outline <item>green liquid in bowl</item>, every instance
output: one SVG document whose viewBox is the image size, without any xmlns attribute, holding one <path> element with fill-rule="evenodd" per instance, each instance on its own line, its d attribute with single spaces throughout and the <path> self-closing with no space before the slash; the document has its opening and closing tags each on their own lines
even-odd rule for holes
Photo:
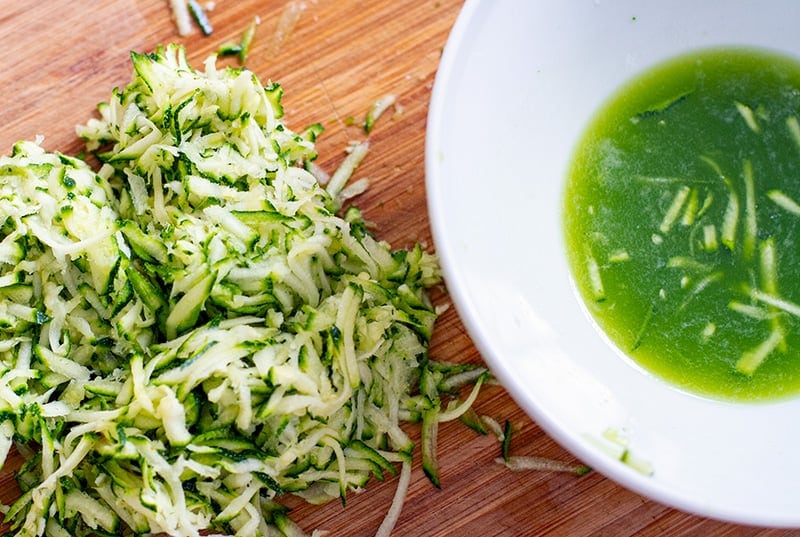
<svg viewBox="0 0 800 537">
<path fill-rule="evenodd" d="M 800 128 L 800 63 L 790 58 L 758 50 L 725 48 L 701 51 L 673 59 L 642 74 L 620 89 L 595 116 L 579 143 L 568 176 L 564 202 L 564 225 L 569 261 L 578 288 L 597 324 L 623 352 L 654 374 L 690 392 L 715 398 L 744 401 L 781 399 L 800 392 Z"/>
</svg>

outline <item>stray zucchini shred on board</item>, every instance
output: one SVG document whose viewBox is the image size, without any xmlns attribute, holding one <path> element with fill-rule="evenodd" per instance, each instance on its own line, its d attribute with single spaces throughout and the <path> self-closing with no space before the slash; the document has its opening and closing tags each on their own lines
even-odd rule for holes
<svg viewBox="0 0 800 537">
<path fill-rule="evenodd" d="M 409 481 L 413 443 L 402 424 L 421 423 L 424 470 L 438 484 L 435 443 L 438 422 L 460 418 L 469 409 L 488 373 L 480 366 L 431 361 L 427 350 L 436 315 L 426 291 L 441 280 L 437 260 L 420 246 L 395 251 L 371 234 L 356 207 L 342 211 L 342 177 L 323 189 L 310 172 L 318 125 L 298 135 L 281 123 L 280 86 L 262 84 L 252 72 L 235 68 L 218 69 L 212 56 L 201 71 L 189 67 L 182 46 L 168 45 L 151 54 L 132 54 L 133 80 L 98 107 L 99 116 L 76 129 L 102 164 L 96 173 L 81 159 L 46 151 L 36 142 L 17 142 L 11 155 L 0 157 L 0 461 L 5 461 L 14 443 L 27 460 L 17 474 L 23 496 L 5 509 L 4 520 L 17 536 L 139 535 L 160 532 L 174 536 L 198 536 L 203 529 L 221 535 L 303 535 L 278 499 L 288 493 L 318 504 L 360 489 L 371 479 L 400 473 L 397 492 L 378 535 L 389 535 L 397 519 Z"/>
</svg>

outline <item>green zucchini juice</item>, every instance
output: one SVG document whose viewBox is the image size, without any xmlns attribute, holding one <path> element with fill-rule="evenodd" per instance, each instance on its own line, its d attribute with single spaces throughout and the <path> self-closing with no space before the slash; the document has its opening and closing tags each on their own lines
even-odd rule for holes
<svg viewBox="0 0 800 537">
<path fill-rule="evenodd" d="M 648 371 L 687 391 L 716 399 L 740 401 L 777 400 L 800 393 L 800 62 L 787 56 L 750 48 L 717 48 L 694 52 L 669 60 L 636 77 L 615 93 L 590 123 L 578 145 L 569 169 L 564 202 L 564 230 L 570 267 L 581 296 L 597 324 L 622 351 Z"/>
</svg>

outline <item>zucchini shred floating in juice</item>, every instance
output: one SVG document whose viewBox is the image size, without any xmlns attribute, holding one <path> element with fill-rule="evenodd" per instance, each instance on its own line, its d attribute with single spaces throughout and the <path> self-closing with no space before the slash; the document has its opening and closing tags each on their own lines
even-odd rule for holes
<svg viewBox="0 0 800 537">
<path fill-rule="evenodd" d="M 315 157 L 312 127 L 304 137 L 281 124 L 280 86 L 263 84 L 247 69 L 217 69 L 211 56 L 202 72 L 189 67 L 182 46 L 168 45 L 151 54 L 133 54 L 133 81 L 98 107 L 100 117 L 76 129 L 103 164 L 97 174 L 79 159 L 45 151 L 35 142 L 19 142 L 10 156 L 0 158 L 0 462 L 16 441 L 29 456 L 17 475 L 23 493 L 3 517 L 15 535 L 200 535 L 201 530 L 248 536 L 301 534 L 277 498 L 290 492 L 314 504 L 341 497 L 401 467 L 400 486 L 379 534 L 389 535 L 408 485 L 413 443 L 401 426 L 405 422 L 422 422 L 424 471 L 438 484 L 435 452 L 436 422 L 455 419 L 468 409 L 488 372 L 479 366 L 430 361 L 427 350 L 436 315 L 426 290 L 441 280 L 436 258 L 419 246 L 395 251 L 369 233 L 358 209 L 350 208 L 339 217 L 340 198 L 322 188 L 306 168 Z M 473 386 L 467 399 L 457 398 L 463 385 Z"/>
</svg>

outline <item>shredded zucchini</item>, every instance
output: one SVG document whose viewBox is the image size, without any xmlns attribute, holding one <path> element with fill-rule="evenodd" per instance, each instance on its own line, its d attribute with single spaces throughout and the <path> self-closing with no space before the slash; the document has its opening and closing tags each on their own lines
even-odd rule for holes
<svg viewBox="0 0 800 537">
<path fill-rule="evenodd" d="M 397 103 L 397 97 L 393 94 L 388 94 L 375 101 L 369 109 L 366 115 L 363 127 L 366 134 L 370 133 L 375 123 L 382 114 L 390 107 Z"/>
<path fill-rule="evenodd" d="M 172 17 L 180 36 L 187 36 L 192 34 L 194 30 L 188 4 L 186 0 L 170 0 L 170 5 Z"/>
<path fill-rule="evenodd" d="M 213 32 L 213 27 L 209 19 L 205 9 L 197 0 L 188 0 L 188 7 L 193 18 L 205 36 L 210 36 Z"/>
<path fill-rule="evenodd" d="M 425 290 L 441 280 L 436 258 L 418 246 L 396 251 L 370 234 L 357 208 L 338 215 L 340 192 L 354 162 L 325 191 L 307 169 L 316 156 L 313 142 L 281 124 L 280 86 L 263 84 L 247 69 L 216 69 L 213 56 L 201 72 L 188 66 L 183 48 L 171 44 L 151 54 L 132 54 L 133 81 L 98 107 L 99 116 L 76 129 L 103 164 L 97 174 L 79 159 L 45 151 L 36 142 L 20 142 L 0 162 L 0 452 L 4 461 L 12 441 L 36 447 L 17 476 L 24 495 L 4 513 L 14 535 L 137 535 L 162 532 L 174 536 L 197 536 L 202 530 L 242 536 L 297 535 L 300 530 L 277 500 L 290 492 L 315 503 L 341 497 L 402 465 L 399 491 L 380 534 L 391 532 L 408 485 L 413 443 L 402 427 L 403 422 L 422 422 L 425 471 L 438 483 L 435 455 L 436 424 L 466 413 L 487 373 L 483 367 L 439 363 L 429 359 L 427 349 L 436 313 Z M 475 385 L 462 401 L 459 388 Z"/>
</svg>

